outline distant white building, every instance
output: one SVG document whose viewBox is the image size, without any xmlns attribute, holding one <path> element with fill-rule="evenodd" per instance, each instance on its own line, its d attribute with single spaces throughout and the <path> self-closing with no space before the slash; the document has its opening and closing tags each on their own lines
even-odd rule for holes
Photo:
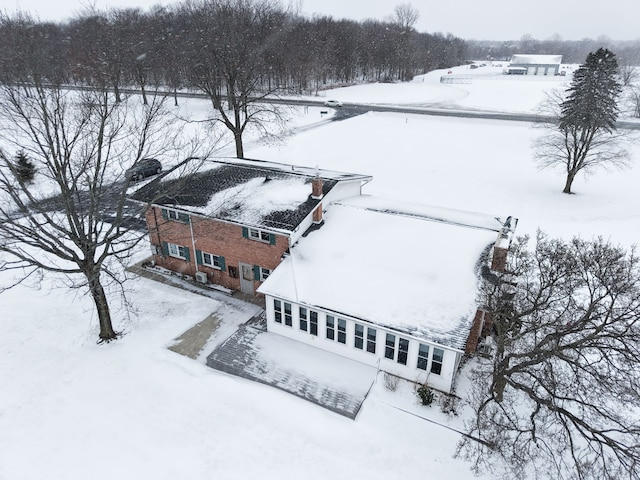
<svg viewBox="0 0 640 480">
<path fill-rule="evenodd" d="M 560 74 L 560 67 L 562 60 L 562 55 L 533 55 L 517 54 L 512 56 L 510 64 L 505 70 L 505 74 L 540 75 L 556 75 Z"/>
<path fill-rule="evenodd" d="M 463 354 L 475 352 L 484 325 L 484 313 L 478 309 L 477 296 L 480 272 L 503 269 L 508 247 L 517 220 L 420 205 L 405 205 L 372 197 L 360 195 L 324 206 L 325 214 L 322 224 L 311 230 L 293 246 L 282 262 L 257 290 L 265 296 L 268 331 L 341 355 L 409 380 L 429 384 L 440 391 L 451 392 Z"/>
</svg>

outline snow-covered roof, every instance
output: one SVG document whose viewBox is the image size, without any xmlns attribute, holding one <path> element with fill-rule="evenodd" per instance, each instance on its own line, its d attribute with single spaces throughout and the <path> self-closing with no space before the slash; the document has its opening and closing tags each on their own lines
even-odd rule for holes
<svg viewBox="0 0 640 480">
<path fill-rule="evenodd" d="M 323 180 L 323 194 L 326 195 L 339 181 L 369 181 L 370 177 L 356 174 L 243 159 L 214 159 L 206 162 L 207 170 L 201 171 L 181 177 L 173 171 L 137 190 L 131 198 L 135 200 L 173 208 L 190 213 L 216 218 L 251 226 L 292 232 L 313 210 L 320 200 L 311 198 L 311 181 L 316 176 Z"/>
<path fill-rule="evenodd" d="M 301 239 L 291 250 L 290 254 L 259 288 L 259 292 L 357 318 L 443 345 L 462 350 L 467 339 L 475 311 L 478 280 L 478 262 L 486 248 L 494 243 L 504 220 L 494 216 L 388 201 L 366 196 L 359 196 L 333 204 L 327 209 L 322 226 Z"/>
<path fill-rule="evenodd" d="M 511 65 L 557 65 L 561 64 L 562 60 L 562 55 L 547 55 L 525 54 L 517 54 L 512 56 L 511 61 Z"/>
</svg>

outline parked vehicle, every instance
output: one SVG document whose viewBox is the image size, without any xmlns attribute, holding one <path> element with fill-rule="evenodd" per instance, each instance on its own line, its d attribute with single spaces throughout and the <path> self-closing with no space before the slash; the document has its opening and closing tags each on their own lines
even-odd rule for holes
<svg viewBox="0 0 640 480">
<path fill-rule="evenodd" d="M 328 107 L 342 107 L 343 103 L 337 100 L 328 100 L 326 101 L 325 101 L 324 105 Z"/>
<path fill-rule="evenodd" d="M 162 166 L 159 160 L 152 158 L 143 158 L 136 164 L 132 168 L 128 169 L 126 173 L 128 178 L 133 181 L 139 181 L 145 178 L 162 172 Z"/>
</svg>

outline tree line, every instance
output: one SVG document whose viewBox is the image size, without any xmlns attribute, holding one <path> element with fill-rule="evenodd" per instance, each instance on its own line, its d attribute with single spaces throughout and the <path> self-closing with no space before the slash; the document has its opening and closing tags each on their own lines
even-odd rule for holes
<svg viewBox="0 0 640 480">
<path fill-rule="evenodd" d="M 605 48 L 616 51 L 620 66 L 640 66 L 640 41 L 614 41 L 606 37 L 595 39 L 586 38 L 581 40 L 563 40 L 559 35 L 543 40 L 534 39 L 530 34 L 525 34 L 519 40 L 499 41 L 466 41 L 468 57 L 475 60 L 500 61 L 509 61 L 513 54 L 539 54 L 562 55 L 564 63 L 582 64 L 589 53 L 601 48 Z"/>
<path fill-rule="evenodd" d="M 147 12 L 136 8 L 118 9 L 84 14 L 65 23 L 41 22 L 26 14 L 0 15 L 0 69 L 3 81 L 45 80 L 54 83 L 108 86 L 117 93 L 125 85 L 143 89 L 161 84 L 174 90 L 197 86 L 205 76 L 222 77 L 221 69 L 234 63 L 241 64 L 242 74 L 265 91 L 279 90 L 284 92 L 311 93 L 328 86 L 360 82 L 409 80 L 415 75 L 437 68 L 445 68 L 463 63 L 467 57 L 465 41 L 451 35 L 420 33 L 413 28 L 417 16 L 403 15 L 401 7 L 386 21 L 369 20 L 362 22 L 338 20 L 325 16 L 309 18 L 281 7 L 279 3 L 269 0 L 199 0 L 180 3 L 172 7 L 158 7 Z M 405 5 L 405 12 L 416 13 Z"/>
</svg>

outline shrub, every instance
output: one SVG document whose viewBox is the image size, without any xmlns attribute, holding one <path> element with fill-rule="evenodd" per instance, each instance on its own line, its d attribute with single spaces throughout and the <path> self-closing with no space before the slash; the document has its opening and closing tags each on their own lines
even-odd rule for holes
<svg viewBox="0 0 640 480">
<path fill-rule="evenodd" d="M 385 372 L 384 375 L 384 384 L 386 389 L 395 392 L 399 384 L 399 377 L 390 374 Z"/>
<path fill-rule="evenodd" d="M 432 389 L 425 383 L 417 388 L 417 394 L 421 401 L 422 405 L 429 406 L 432 404 L 435 395 Z"/>
<path fill-rule="evenodd" d="M 15 170 L 15 174 L 18 180 L 26 183 L 30 183 L 33 181 L 35 174 L 35 167 L 25 152 L 21 150 L 16 155 L 16 159 L 14 164 Z"/>
</svg>

